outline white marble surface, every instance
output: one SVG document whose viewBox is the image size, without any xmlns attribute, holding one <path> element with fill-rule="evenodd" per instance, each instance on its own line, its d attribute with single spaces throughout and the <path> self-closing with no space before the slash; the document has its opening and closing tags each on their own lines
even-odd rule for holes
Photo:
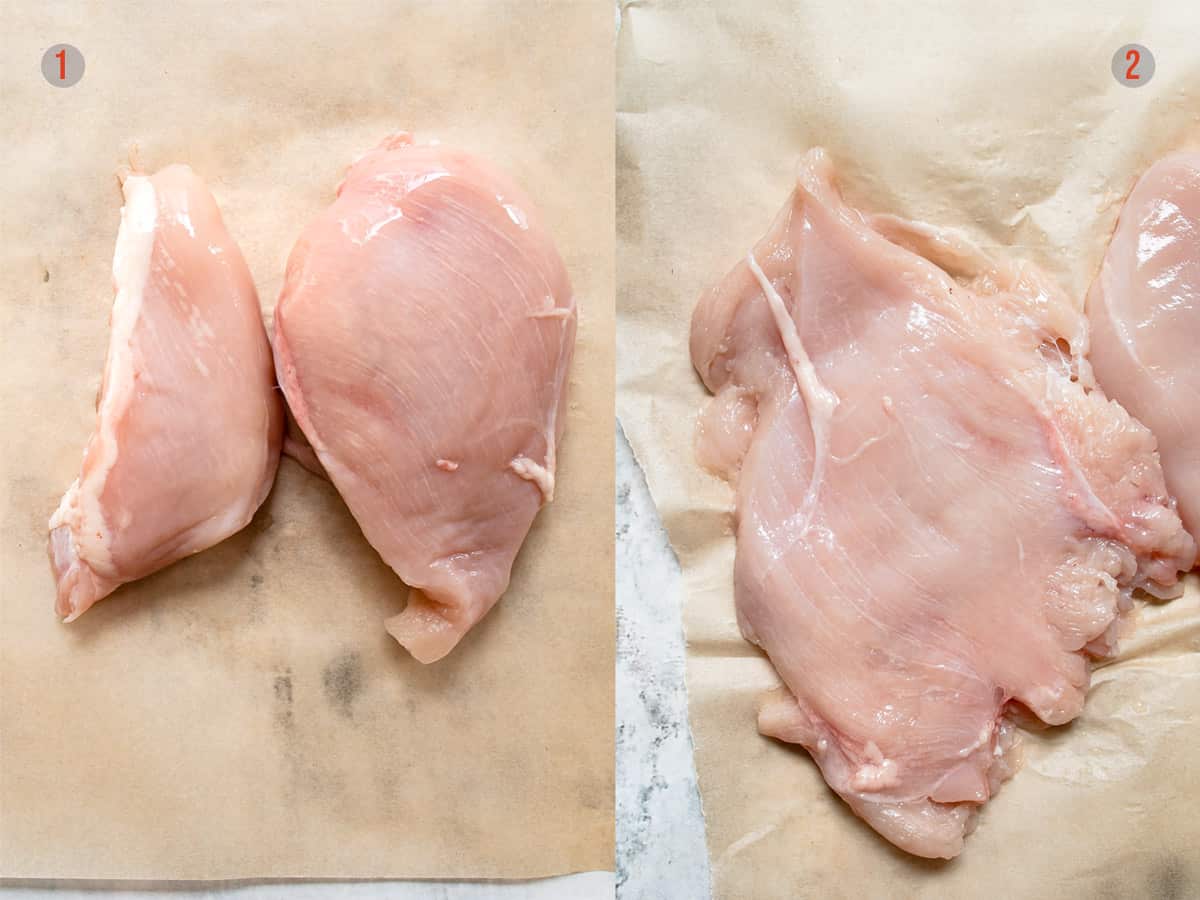
<svg viewBox="0 0 1200 900">
<path fill-rule="evenodd" d="M 616 574 L 618 637 L 616 684 L 617 696 L 616 806 L 617 824 L 617 893 L 621 900 L 702 900 L 712 894 L 703 817 L 697 786 L 687 714 L 684 641 L 681 614 L 682 580 L 678 563 L 631 448 L 618 425 L 617 439 Z"/>
</svg>

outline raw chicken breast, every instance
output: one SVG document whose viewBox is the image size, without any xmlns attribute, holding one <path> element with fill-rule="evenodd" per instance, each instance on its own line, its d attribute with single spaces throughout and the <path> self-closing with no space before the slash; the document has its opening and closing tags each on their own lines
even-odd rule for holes
<svg viewBox="0 0 1200 900">
<path fill-rule="evenodd" d="M 389 138 L 351 167 L 333 205 L 309 224 L 292 252 L 275 316 L 275 358 L 280 383 L 302 432 L 371 544 L 411 589 L 406 609 L 386 622 L 389 632 L 422 663 L 440 659 L 489 611 L 507 587 L 513 562 L 538 510 L 554 494 L 556 448 L 564 425 L 567 373 L 574 346 L 576 312 L 565 268 L 530 202 L 507 178 L 477 158 L 449 147 L 415 145 L 406 134 Z"/>
<path fill-rule="evenodd" d="M 1171 155 L 1151 167 L 1138 182 L 1123 209 L 1102 267 L 1088 295 L 1087 310 L 1092 328 L 1091 362 L 1102 388 L 1155 433 L 1168 487 L 1178 500 L 1181 517 L 1193 536 L 1200 542 L 1200 153 Z"/>
<path fill-rule="evenodd" d="M 56 612 L 70 622 L 118 587 L 215 544 L 244 527 L 269 492 L 278 463 L 283 418 L 281 397 L 276 392 L 269 348 L 255 289 L 242 254 L 226 230 L 215 202 L 202 180 L 185 166 L 173 165 L 150 177 L 130 174 L 123 182 L 125 199 L 113 263 L 115 297 L 110 320 L 111 338 L 98 401 L 97 425 L 85 448 L 82 469 L 50 521 L 49 553 L 57 584 Z"/>
<path fill-rule="evenodd" d="M 1086 325 L 1065 297 L 1033 270 L 997 265 L 948 235 L 891 217 L 866 218 L 842 202 L 826 155 L 813 150 L 801 165 L 797 188 L 768 234 L 695 309 L 691 338 L 692 361 L 714 397 L 701 419 L 697 448 L 703 462 L 736 483 L 735 600 L 742 634 L 766 651 L 785 685 L 759 712 L 762 733 L 808 748 L 830 786 L 872 827 L 910 854 L 955 857 L 978 809 L 1017 766 L 1015 731 L 1005 715 L 1012 703 L 1023 704 L 1048 724 L 1066 723 L 1080 712 L 1089 680 L 1087 655 L 1106 652 L 1136 585 L 1172 585 L 1195 552 L 1166 493 L 1151 434 L 1094 388 L 1085 360 Z"/>
</svg>

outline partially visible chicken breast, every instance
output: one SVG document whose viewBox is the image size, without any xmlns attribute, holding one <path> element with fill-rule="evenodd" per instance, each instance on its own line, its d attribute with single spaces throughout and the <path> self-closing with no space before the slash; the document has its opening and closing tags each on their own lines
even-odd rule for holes
<svg viewBox="0 0 1200 900">
<path fill-rule="evenodd" d="M 1124 206 L 1103 264 L 1087 298 L 1087 312 L 1092 328 L 1091 362 L 1098 380 L 1106 392 L 1151 429 L 1156 438 L 1169 490 L 1176 496 L 1182 520 L 1195 539 L 1200 542 L 1200 153 L 1179 153 L 1157 162 L 1141 177 Z"/>
</svg>

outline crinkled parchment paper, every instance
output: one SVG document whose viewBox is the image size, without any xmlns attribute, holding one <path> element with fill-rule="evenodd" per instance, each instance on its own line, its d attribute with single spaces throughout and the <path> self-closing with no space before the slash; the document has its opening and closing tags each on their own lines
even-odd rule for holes
<svg viewBox="0 0 1200 900">
<path fill-rule="evenodd" d="M 985 809 L 962 857 L 948 864 L 916 860 L 892 848 L 864 825 L 825 786 L 806 752 L 760 737 L 755 730 L 755 700 L 777 681 L 766 660 L 737 634 L 732 597 L 731 493 L 726 485 L 696 468 L 691 450 L 695 415 L 707 396 L 688 361 L 689 314 L 703 289 L 726 272 L 761 236 L 790 191 L 797 157 L 813 144 L 829 148 L 855 205 L 963 228 L 983 246 L 1033 259 L 1053 272 L 1080 301 L 1099 263 L 1124 194 L 1151 160 L 1190 141 L 1200 120 L 1200 6 L 1187 1 L 1170 4 L 696 3 L 649 0 L 624 5 L 618 52 L 618 409 L 685 569 L 691 715 L 717 893 L 721 898 L 1180 897 L 1200 895 L 1200 586 L 1192 575 L 1185 599 L 1144 610 L 1118 661 L 1097 671 L 1085 714 L 1071 726 L 1025 736 L 1025 766 Z M 1136 42 L 1151 48 L 1158 65 L 1152 82 L 1136 90 L 1117 85 L 1109 66 L 1117 47 Z"/>
<path fill-rule="evenodd" d="M 612 8 L 594 0 L 574 2 L 99 3 L 14 1 L 5 5 L 0 72 L 3 178 L 0 302 L 3 527 L 0 630 L 0 875 L 92 878 L 367 877 L 522 877 L 612 867 L 613 800 Z M 257 281 L 264 308 L 274 307 L 288 252 L 307 219 L 328 204 L 348 162 L 397 128 L 471 148 L 507 168 L 537 202 L 567 264 L 580 304 L 580 322 L 557 499 L 539 515 L 503 600 L 448 658 L 427 668 L 414 661 L 383 631 L 383 619 L 401 609 L 407 591 L 367 544 L 332 487 L 285 459 L 273 493 L 248 529 L 212 549 L 118 592 L 68 627 L 57 622 L 45 546 L 46 521 L 79 466 L 108 339 L 112 256 L 120 199 L 114 174 L 135 142 L 145 169 L 186 161 L 207 179 Z M 38 71 L 42 52 L 57 41 L 80 47 L 88 69 L 75 88 L 52 89 Z"/>
</svg>

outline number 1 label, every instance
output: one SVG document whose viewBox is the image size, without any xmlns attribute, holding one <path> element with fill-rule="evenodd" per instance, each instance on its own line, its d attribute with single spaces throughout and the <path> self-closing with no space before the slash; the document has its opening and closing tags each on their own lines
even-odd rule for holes
<svg viewBox="0 0 1200 900">
<path fill-rule="evenodd" d="M 84 58 L 79 49 L 69 44 L 60 43 L 52 46 L 43 53 L 41 64 L 42 74 L 47 82 L 56 87 L 70 87 L 78 83 L 83 76 L 85 67 Z"/>
</svg>

